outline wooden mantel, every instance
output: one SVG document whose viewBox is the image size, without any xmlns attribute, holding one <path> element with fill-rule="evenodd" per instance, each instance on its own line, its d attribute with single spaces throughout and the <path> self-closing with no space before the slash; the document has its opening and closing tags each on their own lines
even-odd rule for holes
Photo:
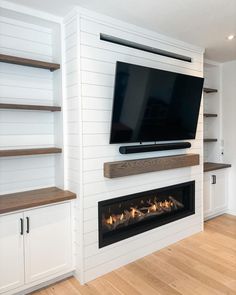
<svg viewBox="0 0 236 295">
<path fill-rule="evenodd" d="M 192 166 L 199 165 L 199 154 L 183 154 L 185 155 L 180 155 L 160 157 L 150 158 L 131 160 L 111 162 L 104 163 L 104 177 L 110 178 L 114 178 L 126 176 L 139 174 L 158 171 L 173 169 Z"/>
</svg>

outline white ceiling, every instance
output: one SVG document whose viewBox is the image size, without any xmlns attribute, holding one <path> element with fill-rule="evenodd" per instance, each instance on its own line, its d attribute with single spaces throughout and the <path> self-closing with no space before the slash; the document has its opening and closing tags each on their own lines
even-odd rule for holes
<svg viewBox="0 0 236 295">
<path fill-rule="evenodd" d="M 89 9 L 138 25 L 186 42 L 206 48 L 206 58 L 220 62 L 224 62 L 232 60 L 236 60 L 236 38 L 230 42 L 225 37 L 231 34 L 236 34 L 236 0 L 40 0 L 9 0 L 11 2 L 51 13 L 56 15 L 63 16 L 75 5 L 79 5 L 85 8 Z"/>
</svg>

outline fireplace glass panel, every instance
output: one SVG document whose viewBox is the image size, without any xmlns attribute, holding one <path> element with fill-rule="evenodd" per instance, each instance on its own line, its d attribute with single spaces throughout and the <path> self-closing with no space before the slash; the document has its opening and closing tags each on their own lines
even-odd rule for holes
<svg viewBox="0 0 236 295">
<path fill-rule="evenodd" d="M 99 246 L 100 248 L 118 241 L 173 221 L 190 215 L 195 213 L 194 207 L 195 199 L 195 181 L 188 182 L 163 188 L 139 193 L 113 199 L 99 202 L 98 204 L 99 216 Z"/>
</svg>

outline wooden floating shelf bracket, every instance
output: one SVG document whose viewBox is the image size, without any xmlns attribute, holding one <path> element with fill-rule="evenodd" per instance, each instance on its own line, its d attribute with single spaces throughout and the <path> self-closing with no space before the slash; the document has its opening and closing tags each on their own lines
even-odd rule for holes
<svg viewBox="0 0 236 295">
<path fill-rule="evenodd" d="M 0 62 L 8 63 L 13 64 L 38 68 L 47 69 L 53 72 L 54 71 L 60 69 L 60 64 L 42 61 L 30 59 L 14 56 L 0 54 Z"/>
<path fill-rule="evenodd" d="M 0 150 L 0 157 L 5 157 L 22 156 L 36 155 L 51 154 L 62 153 L 62 149 L 61 148 L 51 147 L 49 148 L 43 148 L 25 149 L 5 150 Z"/>
<path fill-rule="evenodd" d="M 185 155 L 180 155 L 160 157 L 142 159 L 110 162 L 104 163 L 104 177 L 111 178 L 121 177 L 125 176 L 134 175 L 151 172 L 166 170 L 179 168 L 188 167 L 192 166 L 199 165 L 199 154 L 183 154 Z"/>
</svg>

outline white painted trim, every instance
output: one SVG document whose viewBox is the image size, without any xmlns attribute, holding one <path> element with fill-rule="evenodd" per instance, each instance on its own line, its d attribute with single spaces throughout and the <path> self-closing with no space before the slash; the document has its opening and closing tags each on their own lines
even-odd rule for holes
<svg viewBox="0 0 236 295">
<path fill-rule="evenodd" d="M 128 31 L 131 33 L 148 38 L 154 39 L 155 41 L 159 41 L 165 44 L 171 45 L 180 48 L 201 54 L 203 54 L 205 50 L 205 49 L 200 47 L 189 44 L 179 40 L 162 35 L 154 31 L 146 29 L 114 18 L 88 10 L 84 8 L 77 6 L 75 9 L 79 15 L 83 16 L 89 19 L 90 18 L 94 21 L 102 22 L 102 24 L 105 24 L 112 25 L 116 28 L 122 30 Z M 72 11 L 69 13 L 73 13 Z"/>
<path fill-rule="evenodd" d="M 212 213 L 204 217 L 204 221 L 206 221 L 216 217 L 222 215 L 229 212 L 228 211 L 225 207 L 225 209 L 223 209 L 219 211 Z M 235 214 L 236 216 L 236 211 Z M 228 213 L 231 214 L 233 213 Z"/>
<path fill-rule="evenodd" d="M 62 17 L 56 16 L 52 14 L 48 13 L 38 10 L 34 9 L 21 5 L 9 2 L 4 0 L 0 0 L 0 7 L 6 9 L 16 12 L 39 18 L 52 22 L 58 23 L 62 23 L 63 19 Z"/>
<path fill-rule="evenodd" d="M 225 213 L 236 216 L 236 211 L 234 210 L 232 210 L 228 209 Z"/>
</svg>

